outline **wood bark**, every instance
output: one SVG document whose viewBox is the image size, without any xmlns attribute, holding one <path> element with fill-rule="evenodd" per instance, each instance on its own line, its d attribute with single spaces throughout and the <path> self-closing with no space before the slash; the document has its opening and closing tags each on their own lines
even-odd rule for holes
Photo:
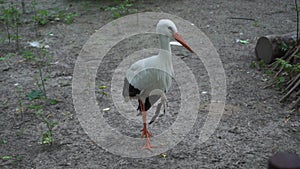
<svg viewBox="0 0 300 169">
<path fill-rule="evenodd" d="M 269 35 L 261 37 L 257 40 L 257 43 L 255 49 L 255 53 L 258 60 L 262 59 L 265 63 L 269 64 L 275 61 L 277 57 L 278 58 L 285 56 L 283 55 L 287 52 L 287 48 L 286 50 L 283 48 L 284 44 L 288 46 L 286 47 L 293 46 L 296 44 L 297 33 L 296 32 L 292 32 L 290 33 L 289 33 L 281 35 Z"/>
</svg>

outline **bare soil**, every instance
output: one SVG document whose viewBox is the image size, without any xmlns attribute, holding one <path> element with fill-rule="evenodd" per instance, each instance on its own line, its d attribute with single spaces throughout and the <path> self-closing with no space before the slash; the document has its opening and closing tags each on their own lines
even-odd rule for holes
<svg viewBox="0 0 300 169">
<path fill-rule="evenodd" d="M 138 159 L 126 158 L 115 155 L 103 149 L 93 142 L 82 128 L 76 116 L 72 99 L 72 75 L 77 56 L 85 43 L 94 32 L 113 19 L 110 11 L 102 10 L 105 6 L 113 4 L 109 1 L 90 1 L 66 0 L 62 1 L 38 1 L 40 7 L 49 10 L 58 7 L 78 14 L 72 24 L 53 21 L 44 26 L 39 27 L 40 36 L 36 39 L 32 24 L 28 22 L 22 26 L 21 33 L 22 38 L 21 42 L 23 47 L 28 47 L 28 42 L 39 40 L 47 40 L 53 60 L 47 71 L 50 75 L 46 85 L 49 97 L 59 100 L 58 104 L 48 106 L 47 111 L 53 120 L 59 122 L 58 126 L 53 129 L 55 142 L 52 146 L 41 145 L 41 135 L 46 129 L 45 125 L 29 110 L 25 109 L 24 117 L 21 121 L 21 116 L 17 109 L 19 106 L 16 82 L 24 88 L 21 98 L 26 106 L 29 102 L 24 95 L 37 87 L 35 82 L 36 67 L 24 60 L 20 54 L 0 62 L 0 81 L 1 85 L 0 106 L 0 158 L 7 155 L 15 157 L 8 160 L 0 159 L 0 168 L 205 168 L 209 169 L 216 168 L 241 168 L 254 169 L 267 168 L 267 159 L 278 151 L 286 151 L 300 154 L 300 121 L 299 110 L 292 111 L 285 105 L 279 103 L 280 91 L 262 88 L 266 85 L 264 73 L 250 67 L 250 63 L 255 60 L 254 48 L 257 37 L 270 34 L 282 34 L 294 31 L 296 27 L 296 14 L 293 9 L 294 5 L 292 1 L 272 0 L 213 0 L 193 0 L 165 2 L 157 1 L 137 1 L 132 8 L 136 8 L 140 12 L 152 11 L 169 13 L 183 18 L 193 23 L 203 31 L 210 39 L 220 55 L 227 77 L 227 97 L 225 111 L 217 129 L 207 142 L 194 145 L 195 140 L 199 138 L 198 129 L 202 126 L 205 119 L 201 114 L 206 114 L 208 109 L 210 85 L 208 76 L 203 65 L 197 57 L 182 57 L 193 71 L 202 91 L 208 91 L 208 95 L 202 97 L 198 120 L 189 134 L 176 146 L 165 153 L 166 157 L 157 156 L 144 159 Z M 100 68 L 97 75 L 97 85 L 106 85 L 108 95 L 112 70 L 120 60 L 111 58 L 120 55 L 117 50 L 112 50 L 104 60 L 109 66 Z M 134 137 L 139 137 L 142 124 L 120 124 L 117 112 L 107 117 L 111 125 Z M 159 126 L 169 127 L 177 116 L 175 112 L 174 115 L 159 119 L 153 127 L 153 133 L 160 133 Z M 178 88 L 175 83 L 169 96 L 170 111 L 176 112 L 176 106 L 179 100 L 172 96 L 178 95 Z M 102 96 L 100 90 L 97 94 L 99 105 L 111 105 L 111 96 Z M 1 54 L 11 52 L 11 47 L 3 44 L 0 50 Z M 237 39 L 248 39 L 249 44 L 240 44 Z M 173 52 L 178 56 L 183 56 L 176 47 Z M 47 36 L 51 31 L 54 36 Z"/>
</svg>

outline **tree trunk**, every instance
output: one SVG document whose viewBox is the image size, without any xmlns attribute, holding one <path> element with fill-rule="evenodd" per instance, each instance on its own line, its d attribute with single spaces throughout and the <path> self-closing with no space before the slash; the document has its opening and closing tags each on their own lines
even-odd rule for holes
<svg viewBox="0 0 300 169">
<path fill-rule="evenodd" d="M 275 61 L 276 58 L 279 58 L 283 56 L 287 51 L 289 47 L 295 45 L 297 36 L 297 34 L 296 32 L 292 32 L 290 33 L 289 33 L 281 35 L 269 35 L 261 37 L 257 40 L 257 45 L 256 43 L 255 51 L 257 59 L 261 59 L 267 64 L 269 64 Z"/>
</svg>

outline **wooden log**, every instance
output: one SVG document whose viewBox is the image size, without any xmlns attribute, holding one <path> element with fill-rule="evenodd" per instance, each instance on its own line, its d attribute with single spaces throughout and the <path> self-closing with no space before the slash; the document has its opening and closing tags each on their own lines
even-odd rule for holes
<svg viewBox="0 0 300 169">
<path fill-rule="evenodd" d="M 269 64 L 275 61 L 276 58 L 278 58 L 282 57 L 285 53 L 286 51 L 282 48 L 285 43 L 287 46 L 291 46 L 295 45 L 297 37 L 296 32 L 292 32 L 290 33 L 289 33 L 281 35 L 269 35 L 261 37 L 257 40 L 256 46 L 255 48 L 255 52 L 257 59 L 262 60 L 267 64 Z"/>
<path fill-rule="evenodd" d="M 300 169 L 300 158 L 297 154 L 285 152 L 279 152 L 277 153 L 271 157 L 270 158 L 268 162 L 268 169 Z"/>
</svg>

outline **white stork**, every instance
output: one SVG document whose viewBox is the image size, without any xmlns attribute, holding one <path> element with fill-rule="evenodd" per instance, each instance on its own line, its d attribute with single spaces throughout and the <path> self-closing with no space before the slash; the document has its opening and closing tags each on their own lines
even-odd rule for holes
<svg viewBox="0 0 300 169">
<path fill-rule="evenodd" d="M 150 139 L 151 133 L 147 130 L 146 117 L 146 112 L 160 97 L 162 101 L 159 106 L 159 111 L 162 103 L 164 104 L 166 98 L 164 92 L 167 92 L 171 85 L 172 79 L 174 72 L 172 62 L 172 57 L 170 44 L 170 40 L 173 38 L 181 44 L 187 49 L 193 53 L 193 51 L 178 33 L 177 28 L 171 20 L 163 19 L 158 22 L 156 29 L 156 33 L 159 35 L 160 47 L 159 54 L 154 56 L 149 57 L 138 61 L 132 64 L 126 73 L 123 91 L 123 95 L 127 101 L 130 98 L 134 98 L 138 99 L 139 104 L 138 108 L 142 113 L 142 117 L 144 126 L 142 130 L 142 139 L 145 135 L 146 139 L 146 143 L 141 149 L 150 149 L 154 147 L 150 143 Z M 152 118 L 151 122 L 154 120 Z"/>
</svg>

